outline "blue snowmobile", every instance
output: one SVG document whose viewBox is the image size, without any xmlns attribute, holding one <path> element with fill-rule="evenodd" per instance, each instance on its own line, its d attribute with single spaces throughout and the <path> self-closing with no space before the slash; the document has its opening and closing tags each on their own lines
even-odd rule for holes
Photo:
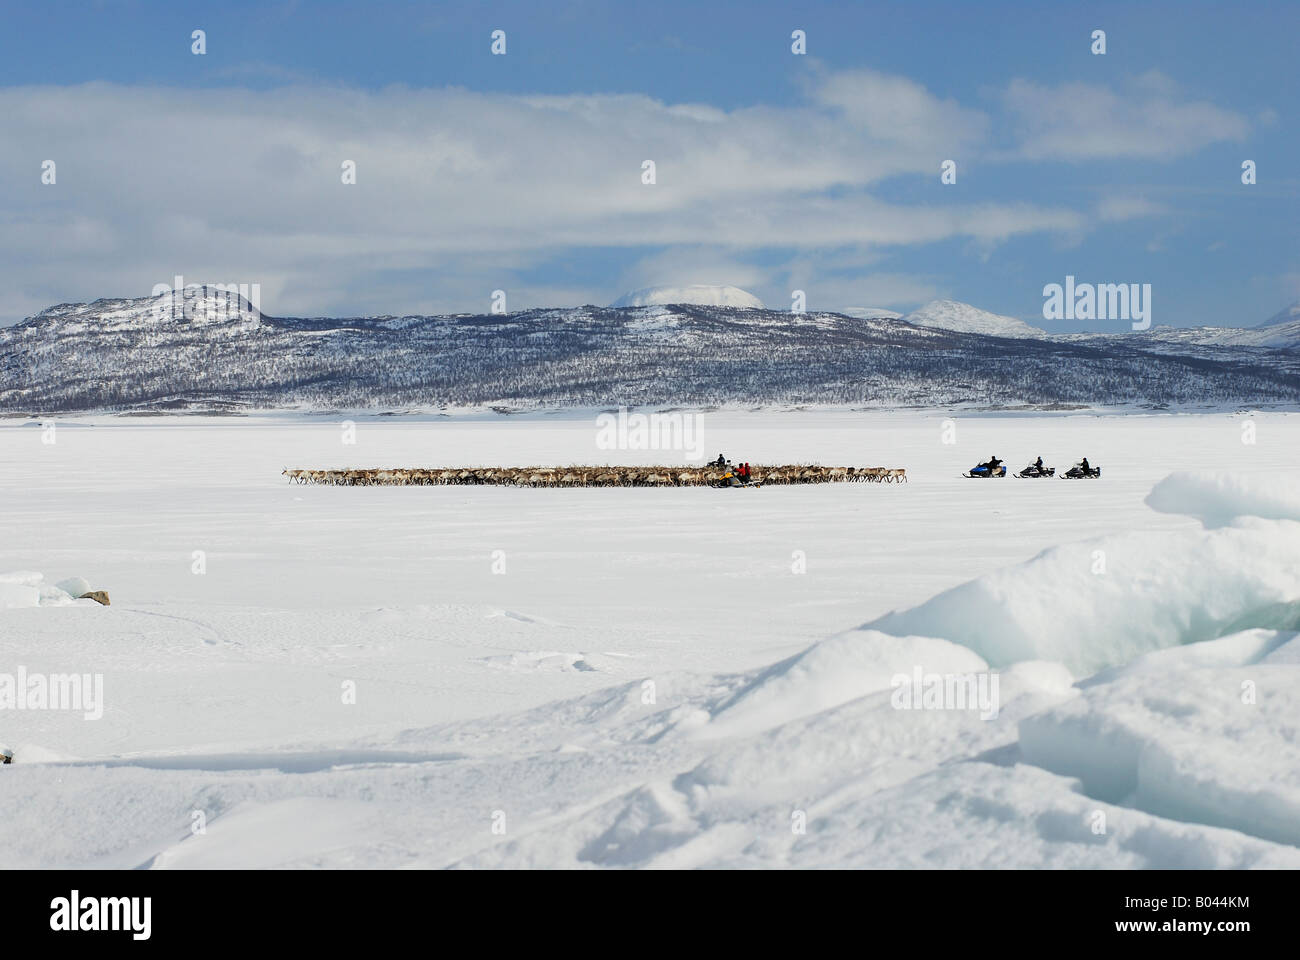
<svg viewBox="0 0 1300 960">
<path fill-rule="evenodd" d="M 1004 461 L 992 456 L 988 461 L 971 468 L 969 472 L 962 474 L 968 478 L 996 478 L 1005 477 L 1007 473 Z"/>
</svg>

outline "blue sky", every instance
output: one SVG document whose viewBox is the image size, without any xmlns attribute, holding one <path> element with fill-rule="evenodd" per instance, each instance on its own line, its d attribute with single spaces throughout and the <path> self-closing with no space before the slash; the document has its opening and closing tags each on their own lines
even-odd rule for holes
<svg viewBox="0 0 1300 960">
<path fill-rule="evenodd" d="M 812 3 L 369 3 L 54 3 L 7 6 L 0 38 L 0 112 L 10 133 L 0 145 L 0 322 L 12 322 L 54 302 L 141 294 L 181 273 L 188 281 L 260 282 L 266 312 L 293 315 L 486 311 L 493 289 L 507 290 L 509 308 L 608 302 L 627 289 L 658 284 L 735 283 L 784 308 L 793 288 L 805 289 L 810 310 L 878 306 L 904 310 L 946 296 L 1057 329 L 1127 330 L 1126 321 L 1044 322 L 1042 287 L 1073 274 L 1079 281 L 1151 283 L 1154 323 L 1254 325 L 1300 297 L 1300 184 L 1296 54 L 1300 4 Z M 490 54 L 491 30 L 506 30 L 507 55 Z M 790 53 L 792 30 L 807 32 L 807 56 Z M 357 162 L 357 184 L 340 183 L 340 162 Z M 1106 55 L 1090 53 L 1092 30 L 1106 30 Z M 207 54 L 192 55 L 190 33 L 206 30 Z M 1244 159 L 1256 161 L 1258 184 L 1240 183 Z M 940 183 L 940 163 L 956 161 L 957 183 Z M 657 183 L 640 183 L 642 160 L 655 160 Z M 57 183 L 41 184 L 41 163 L 57 162 Z"/>
</svg>

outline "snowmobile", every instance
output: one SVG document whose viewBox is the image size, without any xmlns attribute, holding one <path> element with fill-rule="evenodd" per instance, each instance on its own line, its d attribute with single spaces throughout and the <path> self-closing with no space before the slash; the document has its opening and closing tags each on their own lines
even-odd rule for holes
<svg viewBox="0 0 1300 960">
<path fill-rule="evenodd" d="M 1038 478 L 1051 477 L 1055 476 L 1055 467 L 1039 467 L 1036 463 L 1032 463 L 1014 475 L 1018 478 Z"/>
<path fill-rule="evenodd" d="M 971 478 L 996 478 L 1005 477 L 1007 473 L 1006 467 L 1004 463 L 998 465 L 996 469 L 991 469 L 988 463 L 982 463 L 972 468 L 968 472 L 963 474 L 964 477 Z"/>
<path fill-rule="evenodd" d="M 1101 467 L 1086 466 L 1081 462 L 1072 467 L 1061 476 L 1062 479 L 1094 479 L 1101 477 Z"/>
<path fill-rule="evenodd" d="M 757 488 L 762 486 L 762 480 L 746 480 L 737 475 L 734 468 L 729 467 L 726 473 L 718 479 L 709 482 L 709 486 L 716 488 L 753 487 Z"/>
<path fill-rule="evenodd" d="M 7 748 L 0 748 L 0 764 L 8 764 L 12 763 L 14 755 L 12 751 Z"/>
</svg>

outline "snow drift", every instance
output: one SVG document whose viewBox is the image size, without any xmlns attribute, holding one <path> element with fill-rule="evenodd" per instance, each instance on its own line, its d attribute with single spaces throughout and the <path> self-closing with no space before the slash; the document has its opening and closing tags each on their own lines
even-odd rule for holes
<svg viewBox="0 0 1300 960">
<path fill-rule="evenodd" d="M 1221 526 L 1243 516 L 1300 521 L 1300 491 L 1293 476 L 1281 474 L 1246 475 L 1209 471 L 1174 473 L 1156 485 L 1146 499 L 1147 505 L 1160 512 L 1191 515 L 1199 518 L 1208 526 Z"/>
<path fill-rule="evenodd" d="M 1294 740 L 1295 718 L 1300 715 L 1300 689 L 1294 664 L 1270 662 L 1271 651 L 1300 648 L 1294 636 L 1253 632 L 1173 651 L 1161 651 L 1159 659 L 1087 688 L 1082 696 L 1020 721 L 1020 750 L 1026 761 L 1056 773 L 1079 778 L 1087 794 L 1109 802 L 1122 802 L 1165 818 L 1204 823 L 1245 832 L 1279 843 L 1300 845 L 1300 745 Z M 1235 668 L 1222 666 L 1235 659 L 1241 664 Z M 1155 661 L 1163 672 L 1150 669 Z"/>
<path fill-rule="evenodd" d="M 757 732 L 800 717 L 818 713 L 863 696 L 891 689 L 892 678 L 910 674 L 917 666 L 926 674 L 966 675 L 987 671 L 989 665 L 969 649 L 945 640 L 928 637 L 895 637 L 875 631 L 861 630 L 830 638 L 757 674 L 716 710 L 708 727 L 699 732 L 709 737 Z"/>
<path fill-rule="evenodd" d="M 888 674 L 917 658 L 940 670 L 978 667 L 977 657 L 940 640 L 856 632 L 830 639 L 771 667 L 681 690 L 658 713 L 666 722 L 637 719 L 634 710 L 609 711 L 609 695 L 593 695 L 515 719 L 532 737 L 561 715 L 566 730 L 545 735 L 578 751 L 549 754 L 553 762 L 611 770 L 590 753 L 613 748 L 624 763 L 639 763 L 640 778 L 594 805 L 584 801 L 506 842 L 456 860 L 460 866 L 785 867 L 969 868 L 1293 868 L 1300 865 L 1300 756 L 1294 743 L 1293 719 L 1300 705 L 1289 650 L 1300 651 L 1293 636 L 1258 631 L 1153 654 L 1079 691 L 1056 664 L 1021 664 L 1004 671 L 1004 713 L 988 721 L 964 710 L 899 710 L 883 692 Z M 699 737 L 664 738 L 674 719 L 695 714 L 713 718 Z M 1240 695 L 1246 679 L 1257 685 L 1258 703 Z M 789 829 L 800 815 L 807 818 L 807 833 Z"/>
<path fill-rule="evenodd" d="M 1030 659 L 1059 661 L 1081 676 L 1162 648 L 1212 639 L 1250 628 L 1300 630 L 1300 523 L 1286 517 L 1296 516 L 1296 496 L 1270 477 L 1177 474 L 1157 484 L 1147 502 L 1158 509 L 1201 516 L 1219 526 L 1215 529 L 1115 535 L 1052 548 L 1023 564 L 989 574 L 942 593 L 912 609 L 893 612 L 864 626 L 897 635 L 916 634 L 950 639 L 970 647 L 996 667 Z"/>
<path fill-rule="evenodd" d="M 70 578 L 55 584 L 46 583 L 43 573 L 27 571 L 19 571 L 8 573 L 0 573 L 0 609 L 11 609 L 44 606 L 64 606 L 76 603 L 77 598 L 91 589 L 87 581 L 81 578 Z M 94 605 L 95 601 L 87 600 L 84 605 Z"/>
</svg>

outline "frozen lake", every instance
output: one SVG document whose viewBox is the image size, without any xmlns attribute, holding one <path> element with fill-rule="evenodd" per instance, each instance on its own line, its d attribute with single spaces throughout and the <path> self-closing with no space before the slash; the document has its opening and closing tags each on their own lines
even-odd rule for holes
<svg viewBox="0 0 1300 960">
<path fill-rule="evenodd" d="M 1017 763 L 1017 723 L 1084 694 L 1044 666 L 1003 680 L 1004 715 L 992 723 L 949 710 L 885 735 L 909 718 L 872 687 L 794 710 L 779 706 L 729 733 L 700 733 L 761 670 L 827 639 L 1061 544 L 1104 537 L 1207 537 L 1195 516 L 1152 510 L 1145 497 L 1169 473 L 1204 468 L 1260 477 L 1300 467 L 1300 414 L 957 416 L 952 444 L 941 413 L 705 413 L 704 454 L 737 460 L 906 467 L 910 483 L 772 487 L 759 490 L 437 487 L 343 488 L 288 485 L 282 468 L 684 462 L 680 453 L 599 450 L 594 415 L 408 420 L 356 417 L 352 444 L 338 418 L 84 418 L 58 421 L 54 434 L 14 420 L 0 426 L 0 572 L 38 571 L 48 583 L 81 576 L 113 601 L 0 609 L 0 672 L 103 674 L 103 718 L 91 721 L 70 710 L 0 710 L 0 739 L 18 758 L 0 773 L 0 808 L 25 826 L 0 855 L 3 866 L 542 865 L 1193 865 L 1300 864 L 1285 824 L 1300 796 L 1295 774 L 1264 771 L 1283 825 L 1251 836 L 1214 817 L 1074 784 L 1053 762 Z M 961 472 L 994 453 L 1016 470 L 1040 454 L 1060 471 L 1085 455 L 1105 472 L 1099 482 L 962 479 Z M 1043 815 L 1083 825 L 1099 803 L 1117 804 L 1109 846 L 1086 829 L 1044 829 Z M 1240 641 L 1219 665 L 1225 672 L 1288 649 L 1281 637 Z M 977 799 L 994 790 L 1007 806 L 981 840 L 967 841 Z M 1229 757 L 1245 743 L 1208 722 L 1199 732 Z M 1268 755 L 1278 751 L 1268 721 L 1241 735 Z M 960 672 L 971 669 L 947 641 L 925 655 Z M 1141 698 L 1117 679 L 1097 711 Z M 1112 639 L 1096 662 L 1119 667 L 1124 644 Z M 919 818 L 929 824 L 908 848 L 902 832 Z M 1050 756 L 1053 730 L 1027 721 Z M 909 663 L 906 651 L 881 648 L 882 663 Z M 805 810 L 807 833 L 791 833 L 794 809 Z M 194 810 L 208 828 L 193 834 Z"/>
</svg>

